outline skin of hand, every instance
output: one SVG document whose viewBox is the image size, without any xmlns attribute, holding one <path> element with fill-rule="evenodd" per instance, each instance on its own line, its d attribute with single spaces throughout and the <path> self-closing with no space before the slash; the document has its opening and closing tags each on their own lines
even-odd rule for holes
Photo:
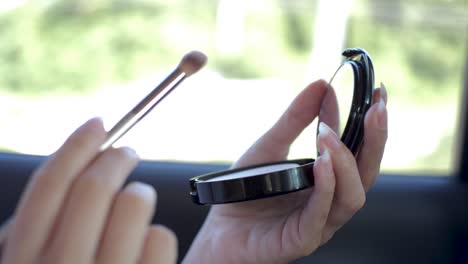
<svg viewBox="0 0 468 264">
<path fill-rule="evenodd" d="M 264 199 L 229 204 L 213 205 L 204 223 L 185 258 L 183 263 L 285 263 L 310 254 L 330 239 L 338 229 L 342 226 L 364 205 L 366 192 L 373 184 L 378 176 L 387 136 L 387 112 L 386 108 L 387 96 L 384 86 L 375 90 L 374 103 L 366 114 L 364 125 L 364 141 L 359 153 L 355 158 L 332 130 L 322 123 L 319 127 L 318 147 L 321 154 L 314 166 L 314 187 L 285 195 Z M 260 163 L 278 161 L 286 159 L 291 144 L 296 138 L 318 115 L 322 99 L 326 90 L 326 82 L 321 80 L 311 84 L 299 94 L 273 127 L 262 136 L 240 159 L 233 167 L 241 167 Z"/>
<path fill-rule="evenodd" d="M 100 148 L 107 136 L 101 120 L 97 118 L 88 121 L 74 132 L 57 152 L 38 168 L 32 176 L 9 223 L 6 243 L 3 247 L 1 263 L 29 264 L 34 263 L 143 263 L 175 263 L 177 254 L 177 241 L 174 234 L 165 227 L 150 225 L 156 203 L 156 192 L 151 186 L 143 183 L 133 182 L 121 188 L 127 177 L 140 160 L 133 150 L 125 147 L 108 149 L 101 153 Z"/>
</svg>

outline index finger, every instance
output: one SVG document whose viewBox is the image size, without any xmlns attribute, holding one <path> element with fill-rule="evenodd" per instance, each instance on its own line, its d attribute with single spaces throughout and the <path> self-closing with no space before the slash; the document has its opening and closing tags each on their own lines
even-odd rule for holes
<svg viewBox="0 0 468 264">
<path fill-rule="evenodd" d="M 32 178 L 28 184 L 24 193 L 15 212 L 14 220 L 9 231 L 4 257 L 8 260 L 8 255 L 21 256 L 24 258 L 34 258 L 41 249 L 42 244 L 45 242 L 68 191 L 73 181 L 80 172 L 83 171 L 99 152 L 100 148 L 106 137 L 106 133 L 101 120 L 96 118 L 88 121 L 74 132 L 57 152 L 33 174 Z M 12 252 L 19 249 L 22 252 Z M 33 262 L 33 259 L 24 263 Z M 30 224 L 33 218 L 34 224 Z"/>
</svg>

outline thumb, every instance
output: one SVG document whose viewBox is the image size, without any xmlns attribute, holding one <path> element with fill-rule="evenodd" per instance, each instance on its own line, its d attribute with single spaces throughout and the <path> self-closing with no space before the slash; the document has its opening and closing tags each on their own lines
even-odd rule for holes
<svg viewBox="0 0 468 264">
<path fill-rule="evenodd" d="M 234 168 L 247 166 L 261 163 L 278 161 L 286 158 L 289 150 L 289 147 L 305 128 L 318 116 L 322 100 L 326 90 L 327 84 L 325 80 L 319 80 L 308 85 L 293 101 L 275 124 L 249 148 L 233 166 Z"/>
</svg>

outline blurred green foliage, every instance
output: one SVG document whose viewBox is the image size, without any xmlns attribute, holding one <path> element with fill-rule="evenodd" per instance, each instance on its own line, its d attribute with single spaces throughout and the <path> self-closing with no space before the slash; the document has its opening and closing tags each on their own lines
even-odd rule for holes
<svg viewBox="0 0 468 264">
<path fill-rule="evenodd" d="M 55 1 L 50 6 L 44 7 L 32 2 L 16 10 L 0 15 L 0 76 L 0 89 L 18 92 L 37 93 L 62 91 L 67 92 L 80 92 L 116 82 L 132 79 L 140 74 L 153 71 L 175 63 L 174 59 L 182 54 L 165 35 L 164 31 L 158 29 L 183 18 L 172 17 L 168 18 L 171 7 L 154 1 L 146 4 L 129 1 Z M 193 8 L 189 14 L 193 17 L 197 15 L 193 10 L 209 13 L 201 8 Z M 198 20 L 188 17 L 182 17 L 190 21 L 179 21 L 194 26 L 192 21 Z M 173 13 L 182 7 L 175 6 Z M 203 14 L 199 14 L 200 17 L 207 17 Z"/>
<path fill-rule="evenodd" d="M 378 75 L 385 76 L 385 80 L 392 83 L 392 92 L 408 103 L 422 104 L 427 105 L 443 101 L 448 99 L 453 101 L 454 96 L 458 96 L 457 92 L 463 81 L 464 62 L 463 57 L 466 51 L 467 35 L 468 31 L 460 25 L 460 27 L 451 28 L 443 25 L 436 25 L 410 21 L 403 16 L 398 19 L 400 23 L 391 23 L 370 17 L 355 17 L 351 19 L 349 36 L 347 46 L 363 46 L 367 49 L 378 66 Z M 468 18 L 468 6 L 465 14 Z"/>
<path fill-rule="evenodd" d="M 245 47 L 241 54 L 218 54 L 214 48 L 218 1 L 214 0 L 201 1 L 97 0 L 93 1 L 73 0 L 28 1 L 20 8 L 0 14 L 0 90 L 29 93 L 66 92 L 81 92 L 94 89 L 113 82 L 121 82 L 160 70 L 176 63 L 179 57 L 192 47 L 202 47 L 203 51 L 210 54 L 210 65 L 228 77 L 251 78 L 266 76 L 289 76 L 292 80 L 298 73 L 302 73 L 311 49 L 314 15 L 316 11 L 316 1 L 299 0 L 295 1 L 279 0 L 264 14 L 258 13 L 247 15 L 245 19 Z M 423 101 L 439 99 L 443 96 L 454 96 L 453 87 L 458 87 L 461 82 L 462 61 L 458 57 L 463 54 L 466 41 L 466 29 L 443 27 L 411 19 L 412 10 L 428 6 L 432 8 L 427 12 L 436 12 L 439 6 L 443 12 L 451 12 L 458 17 L 468 16 L 468 8 L 447 8 L 444 1 L 432 0 L 430 5 L 425 1 L 416 0 L 387 2 L 375 0 L 358 1 L 370 13 L 362 16 L 352 16 L 346 46 L 356 46 L 365 47 L 377 62 L 380 75 L 393 76 L 396 84 L 391 90 L 408 100 L 412 100 L 416 97 Z M 465 0 L 453 0 L 450 5 L 462 7 L 466 6 Z"/>
<path fill-rule="evenodd" d="M 273 15 L 281 19 L 272 19 L 272 16 L 250 16 L 245 19 L 250 26 L 246 27 L 246 50 L 235 56 L 217 56 L 213 46 L 216 21 L 217 1 L 136 1 L 114 0 L 83 1 L 77 0 L 54 0 L 45 4 L 40 1 L 31 1 L 17 9 L 0 14 L 0 82 L 0 89 L 20 93 L 33 94 L 55 92 L 83 92 L 115 82 L 120 82 L 137 78 L 175 64 L 181 56 L 192 47 L 203 47 L 204 52 L 212 54 L 210 65 L 229 77 L 248 78 L 286 74 L 294 71 L 297 64 L 310 49 L 311 32 L 310 20 L 314 5 L 308 3 L 305 8 L 295 9 L 278 7 Z M 289 61 L 291 67 L 285 71 L 277 67 L 277 61 Z M 269 43 L 268 47 L 253 44 L 248 42 L 265 41 Z M 261 59 L 251 60 L 253 55 Z"/>
</svg>

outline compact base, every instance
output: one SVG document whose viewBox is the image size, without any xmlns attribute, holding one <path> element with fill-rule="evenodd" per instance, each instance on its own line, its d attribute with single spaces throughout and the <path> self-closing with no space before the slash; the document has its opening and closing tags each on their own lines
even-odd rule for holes
<svg viewBox="0 0 468 264">
<path fill-rule="evenodd" d="M 313 177 L 313 169 L 314 159 L 302 159 L 296 160 L 283 161 L 218 172 L 203 175 L 190 179 L 191 190 L 190 194 L 194 202 L 198 204 L 209 204 L 230 203 L 270 197 L 300 190 L 313 186 L 314 182 Z"/>
</svg>

